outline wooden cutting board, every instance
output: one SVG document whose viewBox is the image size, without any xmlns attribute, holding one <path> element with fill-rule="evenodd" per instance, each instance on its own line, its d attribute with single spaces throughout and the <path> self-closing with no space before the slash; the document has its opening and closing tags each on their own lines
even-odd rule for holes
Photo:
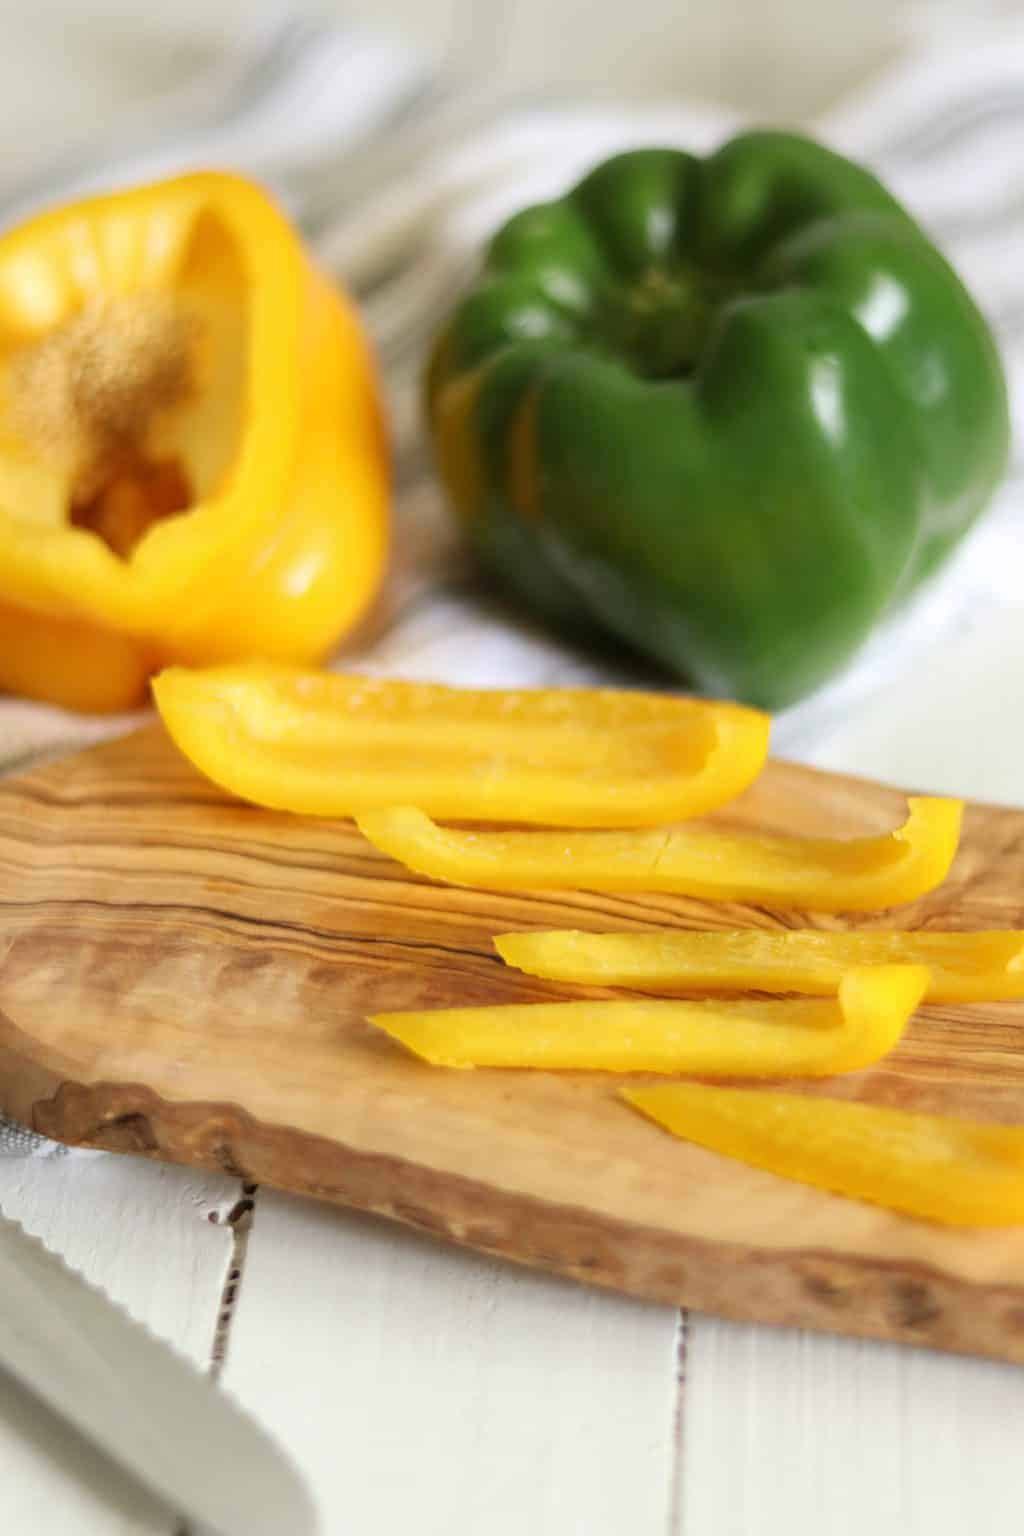
<svg viewBox="0 0 1024 1536">
<path fill-rule="evenodd" d="M 489 943 L 495 932 L 528 927 L 628 928 L 802 924 L 801 915 L 651 896 L 496 895 L 431 885 L 377 854 L 348 823 L 297 819 L 236 804 L 194 772 L 157 727 L 0 783 L 0 1108 L 56 1139 L 193 1164 L 390 1216 L 465 1245 L 627 1292 L 737 1317 L 930 1344 L 1024 1362 L 1024 1230 L 951 1231 L 783 1181 L 675 1140 L 616 1100 L 617 1080 L 598 1075 L 437 1071 L 417 1062 L 364 1022 L 370 1011 L 550 998 L 567 992 L 502 967 Z M 879 1067 L 807 1091 L 1024 1123 L 1024 1003 L 923 1008 L 897 1052 Z M 1024 925 L 1024 812 L 971 806 L 957 863 L 944 889 L 878 926 L 985 928 Z M 879 786 L 777 763 L 721 819 L 734 825 L 837 835 L 880 830 L 903 820 L 903 797 Z"/>
</svg>

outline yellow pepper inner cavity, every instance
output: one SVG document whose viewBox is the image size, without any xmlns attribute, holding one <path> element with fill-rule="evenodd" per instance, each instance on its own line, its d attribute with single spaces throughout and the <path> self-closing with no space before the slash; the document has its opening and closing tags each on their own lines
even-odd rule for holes
<svg viewBox="0 0 1024 1536">
<path fill-rule="evenodd" d="M 378 1014 L 370 1021 L 433 1065 L 449 1067 L 498 1067 L 671 1073 L 745 1077 L 826 1076 L 870 1065 L 894 1047 L 924 992 L 928 973 L 916 966 L 887 966 L 851 970 L 840 984 L 837 1001 L 581 1001 Z"/>
<path fill-rule="evenodd" d="M 181 251 L 172 287 L 104 292 L 104 274 L 96 272 L 96 291 L 65 295 L 69 311 L 39 335 L 12 328 L 0 337 L 0 503 L 16 518 L 45 528 L 68 524 L 96 532 L 118 556 L 126 559 L 153 521 L 187 510 L 194 501 L 213 494 L 228 470 L 242 427 L 242 407 L 247 361 L 247 287 L 242 264 L 227 229 L 210 216 L 198 220 Z"/>
<path fill-rule="evenodd" d="M 152 440 L 157 419 L 163 421 L 196 390 L 195 336 L 184 308 L 168 296 L 154 292 L 95 302 L 51 333 L 10 355 L 7 374 L 7 436 L 19 439 L 29 457 L 34 448 L 38 472 L 49 479 L 51 517 L 64 500 L 72 525 L 94 530 L 116 554 L 126 558 L 152 521 L 186 510 L 194 496 L 191 478 L 181 456 L 165 443 L 158 449 Z M 30 497 L 15 504 L 16 515 L 38 519 L 42 508 Z M 65 476 L 69 482 L 66 491 L 53 482 Z"/>
<path fill-rule="evenodd" d="M 611 690 L 475 690 L 412 682 L 307 672 L 254 664 L 197 671 L 170 668 L 153 683 L 156 702 L 170 734 L 187 757 L 216 783 L 253 802 L 299 813 L 339 816 L 393 805 L 399 799 L 414 798 L 438 815 L 572 825 L 628 825 L 698 814 L 735 796 L 759 773 L 768 750 L 769 718 L 738 706 Z"/>
<path fill-rule="evenodd" d="M 1024 997 L 1024 931 L 996 931 L 975 933 L 793 930 L 747 930 L 598 933 L 567 931 L 509 933 L 495 937 L 495 945 L 506 963 L 530 974 L 561 982 L 627 987 L 670 994 L 700 991 L 764 991 L 832 995 L 850 967 L 894 963 L 927 965 L 930 974 L 926 997 L 935 1002 L 999 1000 Z"/>
<path fill-rule="evenodd" d="M 676 1136 L 787 1178 L 938 1222 L 970 1226 L 998 1226 L 1024 1223 L 1024 1126 L 1000 1126 L 864 1104 L 765 1091 L 752 1091 L 684 1084 L 623 1089 L 623 1096 L 631 1105 Z"/>
<path fill-rule="evenodd" d="M 843 841 L 746 833 L 708 826 L 683 826 L 628 832 L 470 831 L 439 827 L 417 807 L 399 806 L 358 816 L 359 829 L 378 848 L 419 873 L 456 884 L 494 890 L 547 889 L 672 893 L 712 900 L 732 900 L 786 908 L 809 908 L 824 911 L 878 910 L 909 901 L 938 886 L 946 876 L 958 846 L 963 802 L 938 798 L 911 798 L 907 823 L 892 833 Z"/>
</svg>

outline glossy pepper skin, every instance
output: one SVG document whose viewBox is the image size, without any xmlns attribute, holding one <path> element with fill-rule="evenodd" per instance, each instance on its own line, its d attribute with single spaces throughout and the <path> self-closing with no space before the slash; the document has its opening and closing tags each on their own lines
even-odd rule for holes
<svg viewBox="0 0 1024 1536">
<path fill-rule="evenodd" d="M 810 140 L 778 132 L 752 132 L 733 139 L 704 161 L 672 148 L 629 152 L 600 165 L 564 198 L 520 212 L 493 238 L 478 282 L 460 302 L 435 347 L 427 378 L 428 417 L 442 476 L 482 560 L 507 587 L 565 628 L 609 630 L 706 691 L 777 710 L 817 688 L 851 657 L 878 619 L 941 563 L 983 509 L 1006 464 L 1009 436 L 1005 378 L 989 328 L 960 281 L 912 218 L 869 173 Z"/>
<path fill-rule="evenodd" d="M 659 1084 L 622 1090 L 624 1100 L 676 1136 L 777 1175 L 934 1222 L 969 1227 L 1024 1225 L 1024 1126 L 984 1123 L 860 1102 L 691 1084 Z"/>
<path fill-rule="evenodd" d="M 852 839 L 813 838 L 743 832 L 701 823 L 631 830 L 462 829 L 438 826 L 420 808 L 399 805 L 356 813 L 357 827 L 377 849 L 422 875 L 470 888 L 496 890 L 580 890 L 684 895 L 706 901 L 732 901 L 787 910 L 809 909 L 825 912 L 878 911 L 914 900 L 939 886 L 948 874 L 959 844 L 963 803 L 935 796 L 910 798 L 907 821 L 893 832 Z"/>
<path fill-rule="evenodd" d="M 460 1069 L 474 1066 L 681 1074 L 734 1077 L 829 1076 L 870 1066 L 895 1047 L 928 982 L 925 967 L 889 965 L 850 969 L 838 985 L 838 1000 L 727 1000 L 676 1001 L 640 999 L 467 1007 L 375 1015 L 369 1021 L 433 1065 Z"/>
<path fill-rule="evenodd" d="M 300 670 L 255 663 L 197 670 L 172 667 L 153 680 L 153 696 L 168 732 L 185 756 L 214 782 L 255 804 L 306 815 L 350 816 L 412 800 L 440 817 L 572 827 L 648 826 L 704 814 L 738 796 L 761 773 L 768 747 L 769 718 L 742 706 L 631 691 L 592 689 L 522 690 L 452 688 L 437 684 Z"/>
<path fill-rule="evenodd" d="M 366 342 L 353 308 L 316 268 L 295 232 L 262 189 L 235 176 L 199 173 L 54 210 L 0 238 L 0 688 L 90 711 L 116 710 L 142 701 L 150 673 L 170 661 L 197 663 L 259 656 L 292 663 L 317 661 L 360 619 L 378 589 L 387 556 L 389 473 L 377 386 Z M 161 508 L 149 487 L 169 482 L 178 499 Z M 132 378 L 151 399 L 132 399 Z"/>
<path fill-rule="evenodd" d="M 825 996 L 834 994 L 851 968 L 898 964 L 923 966 L 928 972 L 928 1002 L 979 1002 L 1024 997 L 1024 931 L 941 932 L 917 929 L 907 932 L 870 929 L 839 931 L 808 929 L 683 930 L 678 928 L 647 932 L 597 933 L 574 931 L 534 931 L 496 935 L 494 943 L 504 962 L 527 973 L 570 984 L 627 987 L 647 993 L 674 995 L 707 992 L 801 993 Z"/>
</svg>

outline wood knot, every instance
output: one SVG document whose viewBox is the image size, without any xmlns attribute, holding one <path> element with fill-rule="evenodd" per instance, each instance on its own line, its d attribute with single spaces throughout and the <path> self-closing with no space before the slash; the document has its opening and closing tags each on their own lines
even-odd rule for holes
<svg viewBox="0 0 1024 1536">
<path fill-rule="evenodd" d="M 900 1329 L 911 1331 L 927 1328 L 942 1315 L 942 1310 L 929 1286 L 921 1281 L 907 1280 L 894 1283 L 891 1293 L 893 1316 Z"/>
<path fill-rule="evenodd" d="M 156 1152 L 159 1148 L 159 1143 L 148 1116 L 141 1112 L 127 1112 L 101 1122 L 92 1130 L 77 1138 L 77 1144 L 99 1147 L 109 1151 L 138 1154 Z"/>
</svg>

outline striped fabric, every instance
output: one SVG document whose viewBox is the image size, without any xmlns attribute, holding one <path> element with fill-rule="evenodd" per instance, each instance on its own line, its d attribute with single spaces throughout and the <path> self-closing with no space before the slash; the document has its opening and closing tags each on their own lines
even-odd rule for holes
<svg viewBox="0 0 1024 1536">
<path fill-rule="evenodd" d="M 522 203 L 556 193 L 603 153 L 656 140 L 704 150 L 740 124 L 736 115 L 686 102 L 623 107 L 464 95 L 428 71 L 417 56 L 372 34 L 322 23 L 278 21 L 247 38 L 213 75 L 188 85 L 158 134 L 118 127 L 118 136 L 0 196 L 0 219 L 6 222 L 67 195 L 201 165 L 227 165 L 266 179 L 306 229 L 327 265 L 349 285 L 363 306 L 385 369 L 395 425 L 399 496 L 397 562 L 388 608 L 364 649 L 343 659 L 346 667 L 465 683 L 554 684 L 644 681 L 637 671 L 614 673 L 481 599 L 455 545 L 429 467 L 415 411 L 417 377 L 425 344 L 491 228 Z M 1007 358 L 1018 438 L 1024 404 L 1024 180 L 1024 30 L 1003 29 L 959 47 L 924 50 L 809 128 L 845 152 L 868 161 L 935 235 L 989 311 Z M 965 631 L 994 605 L 1024 603 L 1024 461 L 1017 458 L 997 503 L 944 575 L 907 610 L 885 623 L 844 678 L 779 720 L 774 742 L 790 756 L 801 756 L 870 693 L 881 671 L 920 664 L 938 638 Z M 122 731 L 133 720 L 84 720 L 15 700 L 0 700 L 0 771 Z M 22 1155 L 29 1144 L 21 1131 L 0 1127 L 0 1150 Z"/>
</svg>

